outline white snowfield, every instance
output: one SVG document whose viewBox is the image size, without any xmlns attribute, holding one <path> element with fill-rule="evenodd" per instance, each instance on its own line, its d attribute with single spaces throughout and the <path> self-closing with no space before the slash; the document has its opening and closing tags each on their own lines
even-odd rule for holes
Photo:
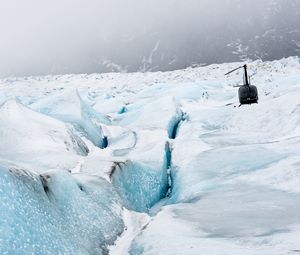
<svg viewBox="0 0 300 255">
<path fill-rule="evenodd" d="M 233 86 L 243 83 L 241 70 L 225 78 L 224 74 L 243 63 L 222 64 L 169 72 L 143 73 L 122 73 L 11 78 L 0 80 L 0 253 L 12 255 L 42 254 L 179 255 L 279 255 L 300 253 L 300 61 L 298 56 L 271 62 L 256 61 L 248 64 L 251 81 L 259 89 L 259 104 L 238 107 L 237 88 Z"/>
</svg>

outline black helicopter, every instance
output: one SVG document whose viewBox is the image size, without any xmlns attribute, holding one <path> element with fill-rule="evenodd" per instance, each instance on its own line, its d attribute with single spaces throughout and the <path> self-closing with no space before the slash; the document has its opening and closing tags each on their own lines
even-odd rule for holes
<svg viewBox="0 0 300 255">
<path fill-rule="evenodd" d="M 225 74 L 226 75 L 228 75 L 242 68 L 244 68 L 244 85 L 240 85 L 236 86 L 239 87 L 239 92 L 238 90 L 240 106 L 246 104 L 251 104 L 258 103 L 258 92 L 256 86 L 250 84 L 247 70 L 247 66 L 246 64 L 244 65 L 239 67 Z"/>
</svg>

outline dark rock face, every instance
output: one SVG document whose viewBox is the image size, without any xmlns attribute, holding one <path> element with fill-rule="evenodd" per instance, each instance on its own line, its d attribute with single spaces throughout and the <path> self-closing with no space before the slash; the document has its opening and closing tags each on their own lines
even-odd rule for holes
<svg viewBox="0 0 300 255">
<path fill-rule="evenodd" d="M 146 0 L 114 1 L 110 0 L 92 1 L 75 5 L 71 7 L 67 4 L 69 0 L 62 1 L 54 0 L 42 5 L 19 3 L 19 11 L 15 12 L 13 4 L 8 1 L 5 5 L 11 5 L 9 15 L 0 15 L 0 24 L 4 28 L 0 43 L 0 77 L 76 73 L 154 71 L 163 71 L 180 69 L 196 65 L 240 61 L 251 59 L 273 60 L 289 56 L 299 55 L 300 47 L 300 0 L 153 0 Z M 11 14 L 19 19 L 10 19 Z M 31 11 L 40 15 L 30 15 Z M 18 20 L 28 20 L 24 24 Z M 62 8 L 56 8 L 59 3 Z"/>
<path fill-rule="evenodd" d="M 300 49 L 300 0 L 226 0 L 222 1 L 214 0 L 193 1 L 185 2 L 185 8 L 178 3 L 178 8 L 172 8 L 169 13 L 162 13 L 167 16 L 164 21 L 160 20 L 146 23 L 144 30 L 135 31 L 130 40 L 122 41 L 121 36 L 114 42 L 118 42 L 117 50 L 112 53 L 107 51 L 106 61 L 102 61 L 101 71 L 142 71 L 171 70 L 183 68 L 196 64 L 207 64 L 259 59 L 266 60 L 272 60 L 294 55 L 299 55 Z"/>
</svg>

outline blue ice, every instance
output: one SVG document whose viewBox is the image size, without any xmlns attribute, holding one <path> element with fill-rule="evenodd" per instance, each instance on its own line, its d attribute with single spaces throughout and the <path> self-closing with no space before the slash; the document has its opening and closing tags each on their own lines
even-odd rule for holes
<svg viewBox="0 0 300 255">
<path fill-rule="evenodd" d="M 45 255 L 50 254 L 106 254 L 108 244 L 112 244 L 118 235 L 123 231 L 124 225 L 121 218 L 119 197 L 108 182 L 99 178 L 80 175 L 74 177 L 65 171 L 57 171 L 40 177 L 21 170 L 11 170 L 0 167 L 0 244 L 0 254 L 12 254 L 16 255 L 33 254 Z"/>
<path fill-rule="evenodd" d="M 167 173 L 165 169 L 160 164 L 152 165 L 147 164 L 143 163 L 139 163 L 130 161 L 127 161 L 123 163 L 116 163 L 114 171 L 112 178 L 112 182 L 115 187 L 129 209 L 141 212 L 148 212 L 151 207 L 160 200 L 165 197 L 167 192 L 168 186 Z"/>
</svg>

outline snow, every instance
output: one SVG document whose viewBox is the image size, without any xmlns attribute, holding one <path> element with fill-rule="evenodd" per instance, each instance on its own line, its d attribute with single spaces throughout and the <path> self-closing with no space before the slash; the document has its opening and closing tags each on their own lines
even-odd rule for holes
<svg viewBox="0 0 300 255">
<path fill-rule="evenodd" d="M 237 90 L 234 86 L 240 84 L 242 77 L 241 71 L 226 78 L 224 73 L 242 64 L 234 63 L 184 69 L 172 72 L 75 75 L 14 78 L 0 79 L 0 254 L 7 254 L 160 254 L 209 254 L 216 255 L 231 254 L 296 254 L 300 249 L 300 160 L 299 156 L 300 142 L 300 62 L 298 56 L 271 62 L 256 61 L 248 64 L 253 85 L 257 85 L 259 92 L 259 104 L 238 107 Z"/>
</svg>

